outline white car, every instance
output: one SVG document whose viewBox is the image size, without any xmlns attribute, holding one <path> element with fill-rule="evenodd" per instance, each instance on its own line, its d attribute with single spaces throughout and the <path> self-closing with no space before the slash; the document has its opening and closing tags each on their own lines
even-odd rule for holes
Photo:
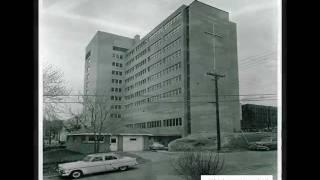
<svg viewBox="0 0 320 180">
<path fill-rule="evenodd" d="M 60 164 L 58 166 L 58 171 L 61 176 L 70 176 L 73 178 L 78 178 L 82 176 L 83 175 L 101 172 L 115 170 L 119 170 L 124 171 L 128 169 L 130 167 L 134 166 L 138 164 L 136 160 L 136 158 L 127 157 L 112 153 L 99 153 L 97 154 L 92 154 L 88 155 L 85 157 L 80 161 L 73 162 Z"/>
</svg>

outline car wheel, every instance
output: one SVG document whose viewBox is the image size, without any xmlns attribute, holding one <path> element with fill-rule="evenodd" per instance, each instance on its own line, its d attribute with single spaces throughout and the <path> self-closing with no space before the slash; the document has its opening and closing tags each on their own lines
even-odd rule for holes
<svg viewBox="0 0 320 180">
<path fill-rule="evenodd" d="M 119 168 L 119 170 L 124 171 L 128 169 L 128 167 L 127 166 L 123 166 Z"/>
<path fill-rule="evenodd" d="M 82 176 L 82 172 L 78 170 L 77 171 L 73 171 L 70 175 L 72 178 L 77 179 L 81 177 Z"/>
</svg>

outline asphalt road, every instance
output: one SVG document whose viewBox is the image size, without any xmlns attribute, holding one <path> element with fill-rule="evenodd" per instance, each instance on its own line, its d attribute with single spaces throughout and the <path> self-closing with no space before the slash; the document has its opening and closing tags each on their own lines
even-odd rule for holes
<svg viewBox="0 0 320 180">
<path fill-rule="evenodd" d="M 183 180 L 178 176 L 177 176 L 171 164 L 171 159 L 178 156 L 178 153 L 162 152 L 136 152 L 136 154 L 152 161 L 136 166 L 136 167 L 123 172 L 119 171 L 101 173 L 92 175 L 88 175 L 81 178 L 81 180 L 104 180 L 108 179 L 113 180 L 176 180 Z M 269 175 L 273 175 L 275 180 L 276 180 L 276 174 L 277 170 L 276 161 L 277 163 L 276 151 L 261 152 L 253 151 L 245 151 L 243 152 L 224 153 L 223 155 L 225 159 L 225 169 L 222 174 L 229 175 L 236 174 Z M 67 178 L 53 177 L 44 177 L 45 180 L 61 180 Z"/>
</svg>

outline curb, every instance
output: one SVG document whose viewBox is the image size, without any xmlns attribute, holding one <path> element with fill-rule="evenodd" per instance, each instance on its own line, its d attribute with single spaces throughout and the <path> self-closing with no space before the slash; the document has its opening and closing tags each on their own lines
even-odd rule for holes
<svg viewBox="0 0 320 180">
<path fill-rule="evenodd" d="M 49 178 L 58 177 L 60 175 L 53 175 L 49 176 L 43 176 L 43 178 Z"/>
</svg>

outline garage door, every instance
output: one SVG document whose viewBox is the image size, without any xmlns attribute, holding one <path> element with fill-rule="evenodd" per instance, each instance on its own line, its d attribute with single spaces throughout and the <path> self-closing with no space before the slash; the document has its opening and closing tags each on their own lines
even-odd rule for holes
<svg viewBox="0 0 320 180">
<path fill-rule="evenodd" d="M 123 136 L 123 151 L 143 151 L 143 137 L 139 136 Z"/>
</svg>

